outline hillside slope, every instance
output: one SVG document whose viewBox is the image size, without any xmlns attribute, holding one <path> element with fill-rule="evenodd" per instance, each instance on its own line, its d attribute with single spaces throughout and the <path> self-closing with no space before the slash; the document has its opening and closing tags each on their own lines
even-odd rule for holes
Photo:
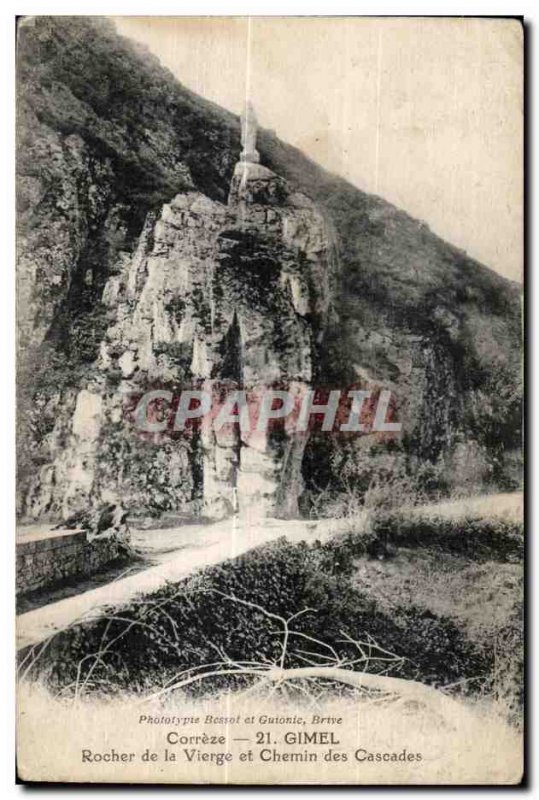
<svg viewBox="0 0 539 800">
<path fill-rule="evenodd" d="M 117 35 L 111 23 L 98 18 L 37 17 L 20 24 L 18 48 L 18 189 L 19 222 L 18 313 L 20 337 L 20 477 L 22 514 L 59 515 L 62 509 L 49 498 L 30 511 L 25 498 L 33 481 L 59 481 L 51 471 L 54 454 L 63 447 L 78 394 L 95 383 L 100 347 L 118 311 L 102 300 L 107 286 L 136 255 L 145 224 L 152 240 L 152 227 L 164 206 L 180 193 L 198 192 L 217 204 L 225 204 L 241 147 L 237 117 L 185 89 L 146 49 Z M 327 266 L 331 298 L 326 324 L 313 345 L 314 379 L 320 384 L 388 386 L 396 395 L 405 435 L 388 449 L 378 442 L 312 437 L 303 459 L 307 489 L 340 488 L 343 477 L 360 489 L 369 483 L 374 462 L 382 471 L 415 476 L 425 490 L 515 488 L 519 479 L 520 418 L 520 289 L 473 260 L 403 212 L 328 173 L 268 131 L 259 132 L 260 162 L 313 201 L 323 216 L 332 248 Z M 188 501 L 169 491 L 164 507 L 176 508 Z"/>
</svg>

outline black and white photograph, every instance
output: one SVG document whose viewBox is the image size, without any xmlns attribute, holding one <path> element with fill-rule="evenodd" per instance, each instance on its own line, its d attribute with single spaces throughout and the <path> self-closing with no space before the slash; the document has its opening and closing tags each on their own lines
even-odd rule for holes
<svg viewBox="0 0 539 800">
<path fill-rule="evenodd" d="M 43 15 L 16 17 L 16 147 L 17 524 L 16 544 L 17 779 L 24 783 L 352 786 L 518 786 L 524 770 L 524 508 L 523 411 L 524 335 L 524 21 L 516 17 L 236 16 Z"/>
</svg>

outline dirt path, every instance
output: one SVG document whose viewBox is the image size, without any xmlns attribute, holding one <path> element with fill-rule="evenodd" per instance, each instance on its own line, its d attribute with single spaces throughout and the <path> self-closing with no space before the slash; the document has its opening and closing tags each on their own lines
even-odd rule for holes
<svg viewBox="0 0 539 800">
<path fill-rule="evenodd" d="M 433 517 L 438 516 L 457 519 L 467 517 L 502 518 L 515 521 L 522 520 L 524 515 L 524 501 L 522 491 L 512 493 L 503 493 L 465 498 L 417 507 L 412 513 Z"/>
<path fill-rule="evenodd" d="M 44 641 L 52 635 L 77 621 L 98 617 L 106 605 L 122 606 L 136 596 L 153 593 L 167 583 L 182 580 L 197 570 L 243 554 L 260 545 L 284 536 L 290 541 L 297 541 L 329 538 L 352 524 L 352 520 L 323 520 L 319 521 L 262 519 L 247 515 L 209 524 L 192 524 L 169 528 L 148 530 L 136 529 L 132 532 L 132 544 L 148 561 L 149 567 L 96 587 L 89 581 L 86 585 L 91 587 L 73 596 L 69 596 L 19 615 L 17 619 L 17 648 L 21 649 Z M 455 518 L 467 516 L 504 516 L 514 519 L 522 517 L 522 493 L 476 497 L 412 509 L 412 513 L 446 516 Z M 358 519 L 356 527 L 364 524 L 364 519 Z"/>
<path fill-rule="evenodd" d="M 155 564 L 147 569 L 78 594 L 23 613 L 17 619 L 17 650 L 38 644 L 77 621 L 98 617 L 106 605 L 120 606 L 130 601 L 133 597 L 152 593 L 169 582 L 176 582 L 187 577 L 197 570 L 243 554 L 255 547 L 285 535 L 290 541 L 312 540 L 333 534 L 336 530 L 335 522 L 327 521 L 316 523 L 301 520 L 285 521 L 268 519 L 256 520 L 246 517 L 242 519 L 234 518 L 207 525 L 188 525 L 177 528 L 154 530 L 134 530 L 132 544 Z"/>
</svg>

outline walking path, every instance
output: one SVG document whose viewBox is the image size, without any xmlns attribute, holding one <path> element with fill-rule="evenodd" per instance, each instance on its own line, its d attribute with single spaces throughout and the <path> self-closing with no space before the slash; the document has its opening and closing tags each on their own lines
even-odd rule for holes
<svg viewBox="0 0 539 800">
<path fill-rule="evenodd" d="M 132 545 L 155 563 L 151 567 L 74 596 L 68 597 L 22 614 L 17 617 L 17 650 L 42 642 L 75 622 L 99 617 L 105 606 L 122 606 L 137 596 L 151 594 L 170 582 L 176 582 L 187 577 L 197 570 L 243 554 L 255 547 L 285 535 L 289 541 L 312 540 L 329 536 L 338 531 L 335 521 L 312 522 L 301 520 L 286 521 L 273 519 L 255 520 L 247 516 L 204 525 L 187 525 L 177 528 L 147 531 L 135 530 L 132 534 Z"/>
<path fill-rule="evenodd" d="M 132 531 L 132 545 L 154 565 L 146 569 L 78 594 L 23 613 L 17 617 L 17 650 L 39 644 L 75 622 L 99 617 L 105 606 L 122 606 L 137 596 L 151 594 L 170 582 L 178 582 L 199 569 L 239 556 L 260 545 L 285 536 L 288 541 L 311 541 L 329 538 L 339 532 L 350 528 L 351 520 L 322 520 L 318 521 L 263 519 L 247 515 L 209 524 L 195 524 L 165 529 Z M 477 497 L 405 510 L 404 513 L 450 517 L 478 516 L 522 519 L 522 493 L 513 493 Z M 356 531 L 366 520 L 358 518 L 354 527 Z"/>
</svg>

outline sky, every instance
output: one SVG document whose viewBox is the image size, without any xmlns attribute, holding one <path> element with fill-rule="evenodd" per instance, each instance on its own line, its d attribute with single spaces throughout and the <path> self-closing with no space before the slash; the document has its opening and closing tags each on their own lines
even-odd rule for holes
<svg viewBox="0 0 539 800">
<path fill-rule="evenodd" d="M 274 130 L 280 138 L 300 149 L 325 168 L 340 175 L 364 191 L 377 194 L 426 223 L 436 233 L 509 279 L 521 281 L 523 253 L 523 159 L 522 30 L 517 21 L 497 19 L 463 19 L 321 17 L 140 17 L 113 17 L 118 32 L 145 44 L 185 86 L 235 113 L 241 113 L 247 93 L 254 104 L 260 125 Z"/>
</svg>

